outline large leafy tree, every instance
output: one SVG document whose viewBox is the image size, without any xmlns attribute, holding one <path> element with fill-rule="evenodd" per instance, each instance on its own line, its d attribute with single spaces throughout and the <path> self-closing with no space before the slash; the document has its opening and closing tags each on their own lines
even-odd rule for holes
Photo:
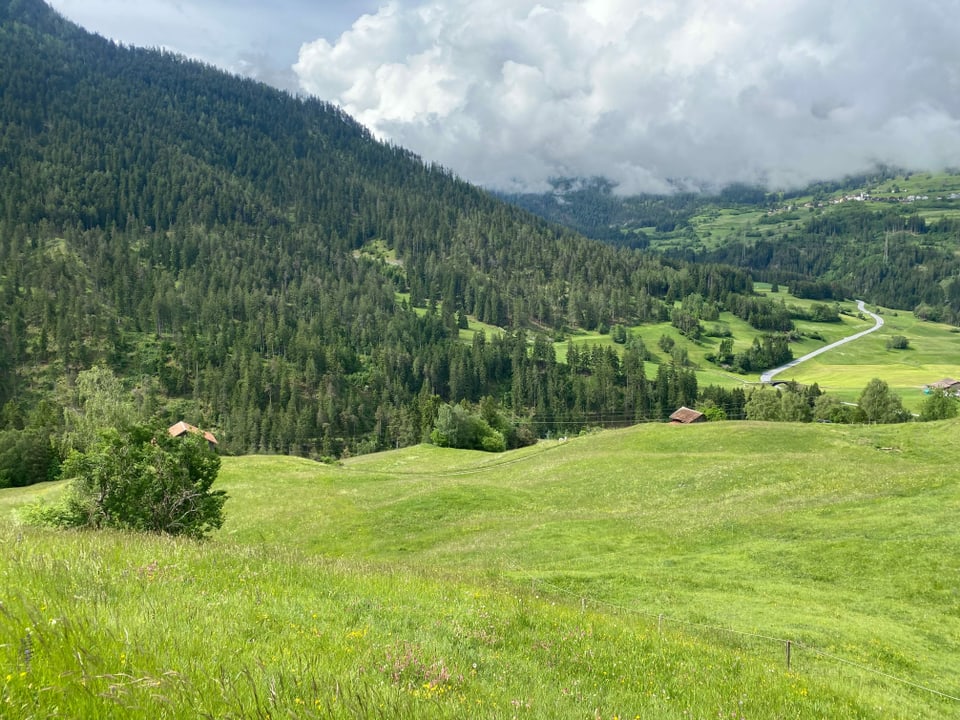
<svg viewBox="0 0 960 720">
<path fill-rule="evenodd" d="M 867 423 L 894 423 L 906 421 L 909 417 L 902 405 L 900 397 L 893 393 L 886 382 L 878 378 L 874 378 L 869 382 L 860 395 L 858 402 L 860 414 Z"/>
<path fill-rule="evenodd" d="M 781 419 L 781 399 L 778 391 L 762 385 L 751 392 L 745 406 L 746 415 L 749 420 L 776 421 Z"/>
<path fill-rule="evenodd" d="M 126 427 L 136 422 L 138 416 L 132 395 L 124 386 L 123 382 L 109 369 L 99 365 L 77 374 L 73 396 L 64 411 L 64 430 L 62 442 L 65 455 L 72 449 L 84 452 L 97 442 L 99 433 L 104 426 Z"/>
</svg>

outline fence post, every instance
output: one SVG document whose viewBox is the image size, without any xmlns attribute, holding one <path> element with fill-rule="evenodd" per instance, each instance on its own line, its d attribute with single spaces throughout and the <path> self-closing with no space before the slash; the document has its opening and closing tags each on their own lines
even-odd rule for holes
<svg viewBox="0 0 960 720">
<path fill-rule="evenodd" d="M 790 640 L 787 640 L 785 646 L 786 662 L 787 670 L 789 671 L 791 667 L 791 650 L 792 644 Z"/>
<path fill-rule="evenodd" d="M 581 598 L 581 613 L 585 613 L 586 603 L 586 598 Z"/>
<path fill-rule="evenodd" d="M 662 634 L 662 629 L 663 615 L 661 612 L 658 617 L 658 634 Z"/>
</svg>

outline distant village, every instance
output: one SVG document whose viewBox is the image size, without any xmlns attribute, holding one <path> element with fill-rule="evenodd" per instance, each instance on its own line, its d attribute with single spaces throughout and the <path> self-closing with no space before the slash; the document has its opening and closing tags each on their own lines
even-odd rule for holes
<svg viewBox="0 0 960 720">
<path fill-rule="evenodd" d="M 946 195 L 932 197 L 928 195 L 908 195 L 903 197 L 890 195 L 874 196 L 867 192 L 861 192 L 853 195 L 845 195 L 827 200 L 806 202 L 799 206 L 807 209 L 822 208 L 832 205 L 837 205 L 849 202 L 863 202 L 907 204 L 917 202 L 933 200 L 938 201 L 953 201 L 960 200 L 960 193 L 952 192 Z M 796 210 L 798 205 L 791 204 L 767 212 L 768 216 Z"/>
<path fill-rule="evenodd" d="M 860 192 L 859 194 L 853 195 L 846 195 L 823 202 L 814 203 L 810 202 L 804 204 L 803 207 L 810 208 L 841 204 L 845 202 L 871 202 L 894 203 L 911 203 L 921 201 L 927 201 L 932 198 L 928 195 L 910 195 L 903 197 L 888 196 L 876 197 L 866 192 Z M 935 201 L 954 200 L 960 199 L 960 193 L 953 192 L 948 195 L 935 197 Z"/>
</svg>

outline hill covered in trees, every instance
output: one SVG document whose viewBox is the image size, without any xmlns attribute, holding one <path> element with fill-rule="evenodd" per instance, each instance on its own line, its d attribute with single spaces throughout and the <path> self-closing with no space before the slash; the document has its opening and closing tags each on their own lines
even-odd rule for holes
<svg viewBox="0 0 960 720">
<path fill-rule="evenodd" d="M 682 192 L 666 196 L 619 196 L 612 185 L 603 181 L 556 181 L 551 193 L 510 196 L 506 199 L 537 214 L 617 247 L 651 248 L 665 257 L 693 262 L 726 263 L 749 269 L 757 279 L 788 285 L 795 294 L 819 300 L 855 296 L 883 306 L 913 311 L 923 318 L 960 325 L 960 174 L 931 175 L 906 173 L 879 167 L 875 172 L 830 183 L 820 183 L 792 192 L 770 192 L 755 187 L 731 186 L 715 194 Z"/>
<path fill-rule="evenodd" d="M 658 380 L 645 378 L 642 353 L 595 352 L 570 365 L 557 362 L 548 340 L 573 328 L 593 329 L 666 319 L 673 302 L 695 293 L 714 303 L 752 292 L 750 274 L 728 266 L 666 262 L 626 248 L 606 246 L 539 220 L 395 146 L 384 144 L 335 107 L 318 100 L 298 98 L 166 52 L 120 46 L 76 27 L 36 0 L 1 0 L 0 10 L 0 321 L 0 430 L 56 426 L 66 410 L 81 403 L 74 384 L 78 374 L 98 365 L 111 371 L 131 388 L 141 413 L 216 428 L 227 452 L 267 451 L 332 456 L 420 442 L 430 434 L 441 404 L 485 401 L 485 420 L 516 444 L 546 428 L 572 431 L 598 416 L 635 419 L 664 416 L 698 392 L 686 369 L 665 366 Z M 464 342 L 459 331 L 469 317 L 505 330 Z"/>
</svg>

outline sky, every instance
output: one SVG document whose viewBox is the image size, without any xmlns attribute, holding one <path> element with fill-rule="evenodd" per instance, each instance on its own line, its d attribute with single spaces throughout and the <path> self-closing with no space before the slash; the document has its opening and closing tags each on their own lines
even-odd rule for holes
<svg viewBox="0 0 960 720">
<path fill-rule="evenodd" d="M 552 178 L 607 177 L 623 194 L 718 188 L 735 181 L 786 189 L 869 170 L 881 163 L 918 171 L 960 167 L 960 0 L 426 0 L 336 2 L 299 0 L 51 0 L 57 10 L 88 29 L 127 44 L 168 48 L 291 91 L 315 95 L 342 107 L 381 138 L 403 146 L 475 183 L 505 191 L 545 191 Z"/>
</svg>

